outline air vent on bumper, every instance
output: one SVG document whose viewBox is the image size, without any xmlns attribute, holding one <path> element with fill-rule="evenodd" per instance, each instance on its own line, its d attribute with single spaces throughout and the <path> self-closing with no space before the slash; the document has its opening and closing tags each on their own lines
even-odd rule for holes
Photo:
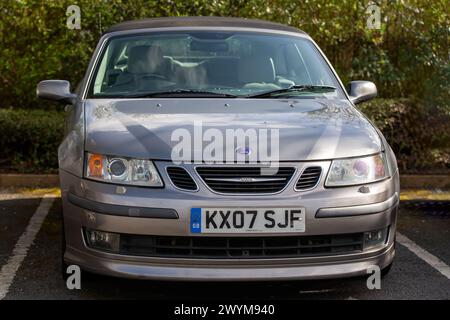
<svg viewBox="0 0 450 320">
<path fill-rule="evenodd" d="M 359 253 L 363 251 L 364 233 L 353 233 L 354 234 L 318 235 L 311 236 L 255 237 L 191 237 L 157 236 L 122 234 L 120 236 L 121 246 L 120 253 L 126 255 L 171 258 L 221 259 L 252 259 L 290 258 L 344 254 Z"/>
<path fill-rule="evenodd" d="M 186 190 L 193 191 L 197 190 L 197 186 L 195 182 L 190 175 L 184 168 L 180 167 L 167 167 L 167 169 L 166 170 L 174 186 L 175 186 L 180 189 Z"/>
<path fill-rule="evenodd" d="M 322 168 L 318 166 L 313 166 L 315 167 L 309 167 L 304 170 L 301 175 L 296 185 L 296 190 L 305 190 L 310 189 L 315 187 L 319 181 L 322 172 Z"/>
</svg>

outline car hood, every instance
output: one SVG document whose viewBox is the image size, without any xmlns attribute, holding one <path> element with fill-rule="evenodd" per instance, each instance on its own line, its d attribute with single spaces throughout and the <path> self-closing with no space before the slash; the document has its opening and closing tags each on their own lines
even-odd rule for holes
<svg viewBox="0 0 450 320">
<path fill-rule="evenodd" d="M 266 130 L 267 136 L 266 141 L 270 141 L 265 154 L 278 153 L 280 161 L 319 160 L 367 155 L 381 151 L 382 143 L 376 130 L 366 118 L 347 101 L 343 100 L 309 99 L 286 100 L 276 99 L 119 99 L 91 99 L 85 101 L 86 138 L 85 149 L 89 152 L 128 157 L 161 160 L 173 160 L 173 148 L 179 146 L 181 141 L 188 142 L 183 135 L 190 135 L 192 148 L 198 151 L 211 143 L 211 135 L 223 134 L 222 139 L 227 148 L 231 148 L 232 152 L 249 153 L 248 149 L 231 139 L 226 139 L 227 130 L 250 129 L 258 133 L 259 142 L 264 141 L 265 136 L 259 135 Z M 213 153 L 213 160 L 225 161 L 226 153 Z M 260 150 L 252 155 L 259 161 L 266 161 Z M 202 151 L 189 155 L 197 159 L 202 155 Z M 274 141 L 279 141 L 278 151 L 274 146 Z M 237 135 L 242 137 L 242 131 Z"/>
</svg>

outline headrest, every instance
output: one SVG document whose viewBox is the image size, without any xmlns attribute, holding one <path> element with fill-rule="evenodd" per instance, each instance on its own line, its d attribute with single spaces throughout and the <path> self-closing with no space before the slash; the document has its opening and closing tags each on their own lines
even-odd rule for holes
<svg viewBox="0 0 450 320">
<path fill-rule="evenodd" d="M 163 62 L 163 56 L 161 48 L 158 46 L 142 45 L 133 47 L 129 50 L 128 57 L 128 64 L 127 66 L 128 72 L 137 74 L 150 73 L 155 73 L 162 64 Z"/>
<path fill-rule="evenodd" d="M 275 70 L 272 58 L 265 56 L 252 56 L 241 60 L 239 70 L 239 79 L 241 83 L 271 83 L 275 82 Z"/>
</svg>

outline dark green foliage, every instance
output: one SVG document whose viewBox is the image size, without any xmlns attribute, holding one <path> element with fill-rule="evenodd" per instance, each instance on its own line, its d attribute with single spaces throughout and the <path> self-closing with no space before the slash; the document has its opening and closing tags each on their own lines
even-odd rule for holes
<svg viewBox="0 0 450 320">
<path fill-rule="evenodd" d="M 0 109 L 0 171 L 37 172 L 54 172 L 58 166 L 57 163 L 57 148 L 63 136 L 64 126 L 64 113 L 56 111 Z"/>
<path fill-rule="evenodd" d="M 450 116 L 440 109 L 436 107 L 430 112 L 429 108 L 419 101 L 411 99 L 376 99 L 359 106 L 359 109 L 369 117 L 377 126 L 382 132 L 396 154 L 399 167 L 402 172 L 444 172 L 450 170 L 450 131 L 449 127 L 450 120 Z"/>
<path fill-rule="evenodd" d="M 432 103 L 448 110 L 450 97 L 450 73 L 448 60 L 449 48 L 448 0 L 375 1 L 379 3 L 382 22 L 380 30 L 367 29 L 367 20 L 370 14 L 366 12 L 369 1 L 345 0 L 316 0 L 302 1 L 280 0 L 136 0 L 122 1 L 100 0 L 61 0 L 57 1 L 23 0 L 2 0 L 0 4 L 1 19 L 0 24 L 0 95 L 3 107 L 32 108 L 46 104 L 35 99 L 34 89 L 37 82 L 46 78 L 68 79 L 75 86 L 84 75 L 88 62 L 101 33 L 109 26 L 122 21 L 148 17 L 191 15 L 233 16 L 266 19 L 298 27 L 309 33 L 321 47 L 345 82 L 354 79 L 365 79 L 375 81 L 382 97 L 392 98 L 413 96 L 426 99 Z M 69 30 L 66 26 L 66 8 L 74 3 L 81 8 L 81 30 Z"/>
<path fill-rule="evenodd" d="M 369 1 L 347 0 L 184 0 L 75 0 L 1 0 L 0 5 L 0 95 L 2 108 L 62 110 L 60 106 L 36 99 L 35 86 L 42 79 L 67 79 L 75 86 L 83 77 L 91 55 L 102 32 L 109 26 L 122 21 L 148 17 L 191 15 L 208 15 L 246 17 L 270 20 L 298 27 L 310 34 L 323 50 L 345 83 L 351 80 L 370 80 L 376 82 L 381 98 L 402 100 L 376 100 L 360 108 L 372 117 L 385 134 L 397 153 L 401 168 L 409 170 L 449 166 L 450 142 L 449 136 L 450 110 L 449 17 L 448 0 L 436 0 L 374 1 L 380 6 L 382 22 L 380 31 L 368 29 L 366 23 L 369 15 L 366 11 Z M 12 166 L 23 171 L 38 171 L 44 168 L 57 168 L 56 147 L 62 135 L 63 124 L 60 112 L 23 111 L 0 110 L 0 166 Z M 81 30 L 69 30 L 66 26 L 66 8 L 73 3 L 81 7 Z"/>
</svg>

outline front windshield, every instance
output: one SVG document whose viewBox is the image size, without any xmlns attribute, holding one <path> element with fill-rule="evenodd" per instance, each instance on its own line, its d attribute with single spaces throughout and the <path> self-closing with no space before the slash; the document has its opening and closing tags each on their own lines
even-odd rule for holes
<svg viewBox="0 0 450 320">
<path fill-rule="evenodd" d="M 297 86 L 324 86 L 337 88 L 330 90 L 287 90 L 272 96 L 277 97 L 293 96 L 335 99 L 344 97 L 336 78 L 312 42 L 305 38 L 281 35 L 243 32 L 207 31 L 153 33 L 141 35 L 111 37 L 96 68 L 89 92 L 89 98 L 120 98 L 152 96 L 156 94 L 172 96 L 176 93 L 183 93 L 183 97 L 193 94 L 197 97 L 209 93 L 208 97 L 245 97 Z"/>
</svg>

